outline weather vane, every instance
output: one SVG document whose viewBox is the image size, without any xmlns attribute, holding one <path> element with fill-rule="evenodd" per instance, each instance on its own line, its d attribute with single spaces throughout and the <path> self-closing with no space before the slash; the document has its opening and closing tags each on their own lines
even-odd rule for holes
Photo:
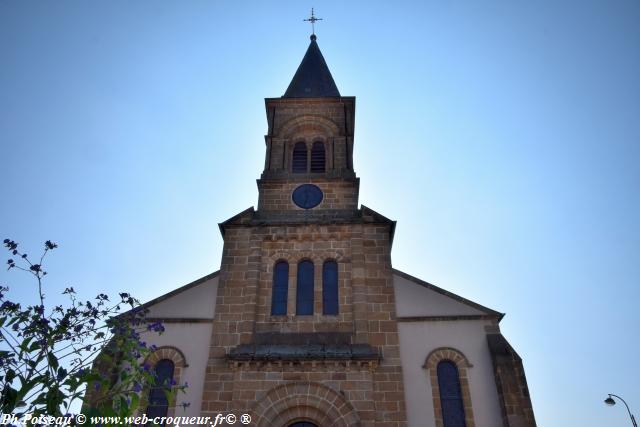
<svg viewBox="0 0 640 427">
<path fill-rule="evenodd" d="M 315 22 L 322 20 L 322 18 L 316 18 L 314 14 L 314 10 L 312 7 L 311 12 L 311 17 L 302 21 L 305 21 L 310 22 L 312 26 L 312 35 L 316 36 L 315 35 Z"/>
</svg>

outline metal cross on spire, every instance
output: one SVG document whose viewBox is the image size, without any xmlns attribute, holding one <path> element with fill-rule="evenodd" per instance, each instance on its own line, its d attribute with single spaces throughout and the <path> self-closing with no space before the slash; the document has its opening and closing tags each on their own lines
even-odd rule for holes
<svg viewBox="0 0 640 427">
<path fill-rule="evenodd" d="M 315 22 L 322 20 L 322 18 L 316 18 L 314 14 L 314 10 L 312 7 L 311 12 L 311 17 L 302 21 L 305 21 L 310 22 L 312 26 L 312 35 L 315 36 Z"/>
</svg>

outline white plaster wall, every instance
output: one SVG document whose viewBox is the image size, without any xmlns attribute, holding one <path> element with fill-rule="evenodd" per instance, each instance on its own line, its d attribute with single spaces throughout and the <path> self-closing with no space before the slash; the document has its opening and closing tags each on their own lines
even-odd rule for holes
<svg viewBox="0 0 640 427">
<path fill-rule="evenodd" d="M 420 316 L 472 315 L 487 314 L 477 309 L 462 303 L 419 284 L 406 279 L 398 275 L 394 275 L 394 286 L 396 299 L 397 313 L 397 317 Z"/>
<path fill-rule="evenodd" d="M 171 346 L 179 349 L 184 355 L 188 366 L 182 370 L 181 383 L 187 382 L 189 386 L 185 393 L 179 392 L 176 400 L 178 404 L 189 401 L 190 405 L 184 412 L 182 408 L 176 408 L 176 416 L 196 416 L 200 414 L 205 372 L 208 360 L 210 339 L 212 332 L 212 323 L 165 323 L 165 332 L 161 334 L 146 331 L 142 339 L 150 345 L 154 344 L 158 347 Z"/>
<path fill-rule="evenodd" d="M 467 369 L 474 418 L 476 427 L 494 427 L 502 425 L 501 415 L 490 355 L 484 329 L 490 322 L 478 320 L 449 321 L 398 322 L 400 353 L 402 363 L 408 422 L 409 427 L 435 427 L 431 386 L 427 370 L 422 368 L 429 353 L 439 347 L 450 347 L 456 349 L 465 355 L 473 366 Z"/>
<path fill-rule="evenodd" d="M 218 284 L 217 276 L 193 287 L 168 298 L 150 307 L 148 316 L 166 319 L 163 323 L 166 331 L 161 334 L 153 332 L 144 332 L 142 339 L 150 345 L 154 343 L 157 347 L 170 346 L 179 349 L 184 355 L 188 366 L 182 372 L 181 383 L 187 382 L 189 386 L 184 393 L 177 393 L 177 403 L 189 402 L 190 406 L 184 410 L 180 408 L 176 409 L 176 416 L 196 416 L 200 414 L 203 389 L 206 367 L 208 362 L 210 341 L 212 333 L 212 323 L 207 321 L 186 323 L 180 322 L 171 322 L 171 318 L 177 319 L 192 318 L 212 321 L 215 313 L 215 307 Z"/>
<path fill-rule="evenodd" d="M 218 281 L 218 275 L 194 287 L 179 293 L 150 307 L 148 317 L 193 318 L 213 319 L 216 301 Z"/>
</svg>

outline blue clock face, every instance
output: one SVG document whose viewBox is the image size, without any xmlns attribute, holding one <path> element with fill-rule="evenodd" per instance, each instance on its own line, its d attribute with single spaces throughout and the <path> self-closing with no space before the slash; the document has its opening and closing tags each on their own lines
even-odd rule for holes
<svg viewBox="0 0 640 427">
<path fill-rule="evenodd" d="M 295 204 L 299 207 L 305 209 L 310 209 L 315 207 L 321 203 L 323 199 L 323 193 L 321 189 L 317 186 L 312 184 L 304 184 L 299 186 L 293 191 L 292 195 L 292 199 Z"/>
</svg>

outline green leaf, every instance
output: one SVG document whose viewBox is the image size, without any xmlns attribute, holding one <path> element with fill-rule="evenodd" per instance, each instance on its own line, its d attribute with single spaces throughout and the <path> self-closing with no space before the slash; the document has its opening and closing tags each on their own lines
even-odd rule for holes
<svg viewBox="0 0 640 427">
<path fill-rule="evenodd" d="M 133 394 L 131 397 L 130 411 L 133 412 L 137 409 L 140 401 L 140 397 L 137 393 L 133 393 Z"/>
<path fill-rule="evenodd" d="M 18 394 L 17 390 L 14 389 L 7 384 L 4 389 L 2 393 L 2 412 L 6 414 L 7 413 L 11 413 L 14 411 L 17 399 Z"/>
<path fill-rule="evenodd" d="M 27 351 L 29 345 L 33 339 L 33 335 L 29 337 L 25 338 L 21 344 L 19 346 L 20 351 L 23 352 Z"/>
<path fill-rule="evenodd" d="M 8 369 L 7 369 L 4 380 L 5 380 L 5 383 L 10 383 L 16 378 L 16 374 L 14 370 L 10 368 Z"/>
<path fill-rule="evenodd" d="M 36 341 L 32 343 L 28 350 L 30 353 L 35 351 L 41 349 L 41 345 L 39 341 L 37 339 Z"/>
<path fill-rule="evenodd" d="M 59 365 L 57 357 L 51 352 L 50 351 L 47 355 L 48 361 L 51 367 L 55 370 L 57 370 Z"/>
</svg>

